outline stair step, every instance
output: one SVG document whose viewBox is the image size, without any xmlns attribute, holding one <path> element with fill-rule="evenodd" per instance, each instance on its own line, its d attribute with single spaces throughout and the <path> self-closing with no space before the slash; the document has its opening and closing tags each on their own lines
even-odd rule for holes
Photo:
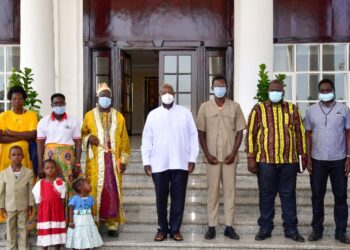
<svg viewBox="0 0 350 250">
<path fill-rule="evenodd" d="M 141 215 L 130 213 L 126 213 L 126 224 L 122 225 L 120 229 L 121 232 L 145 232 L 156 231 L 158 226 L 156 212 L 152 213 L 144 213 Z M 185 233 L 205 233 L 207 229 L 207 217 L 203 214 L 199 219 L 196 212 L 196 217 L 192 217 L 193 214 L 186 212 L 186 208 L 181 228 L 181 231 Z M 245 214 L 237 214 L 236 212 L 234 226 L 238 234 L 254 234 L 258 231 L 259 227 L 257 223 L 258 214 L 253 215 Z M 298 230 L 304 235 L 311 234 L 311 223 L 312 215 L 304 215 L 303 211 L 298 211 Z M 335 229 L 335 225 L 333 220 L 333 216 L 330 215 L 325 217 L 324 226 L 324 235 L 334 235 Z M 274 227 L 273 234 L 283 234 L 284 231 L 280 214 L 276 213 L 274 221 Z M 219 214 L 219 226 L 216 231 L 223 233 L 224 227 L 223 214 Z"/>
<path fill-rule="evenodd" d="M 150 224 L 157 225 L 157 215 L 156 211 L 150 212 L 144 212 L 140 213 L 134 212 L 130 212 L 126 211 L 127 220 L 127 224 Z M 185 210 L 182 225 L 207 225 L 207 214 L 205 213 L 189 212 Z M 258 214 L 253 215 L 244 213 L 235 213 L 234 222 L 235 227 L 244 226 L 253 226 L 257 224 Z M 298 216 L 298 226 L 310 226 L 311 221 L 312 217 L 309 215 L 305 215 L 303 211 L 299 211 Z M 326 216 L 324 222 L 324 226 L 326 227 L 334 225 L 333 216 Z M 275 214 L 274 225 L 282 225 L 282 220 L 280 214 Z M 220 213 L 219 218 L 219 224 L 222 225 L 224 224 L 224 215 Z"/>
<path fill-rule="evenodd" d="M 224 250 L 235 249 L 259 249 L 263 250 L 272 249 L 289 249 L 302 250 L 307 249 L 342 250 L 349 249 L 345 245 L 338 243 L 331 237 L 326 237 L 318 242 L 316 243 L 304 243 L 298 244 L 290 240 L 278 235 L 274 235 L 269 239 L 268 239 L 263 242 L 258 242 L 254 240 L 254 234 L 245 235 L 241 235 L 241 239 L 238 241 L 234 241 L 225 237 L 221 234 L 217 236 L 214 240 L 203 240 L 203 234 L 192 233 L 184 234 L 184 241 L 180 242 L 176 242 L 169 238 L 162 242 L 154 242 L 153 239 L 155 233 L 147 233 L 121 233 L 119 238 L 115 240 L 108 238 L 104 238 L 105 242 L 105 246 L 101 249 L 114 249 L 118 246 L 118 249 L 141 249 L 145 250 L 150 249 L 165 250 L 186 249 L 213 249 L 215 248 Z"/>
<path fill-rule="evenodd" d="M 151 212 L 156 212 L 156 205 L 154 204 L 144 205 L 146 204 L 136 204 L 138 205 L 130 204 L 123 204 L 124 210 L 130 213 L 137 213 L 141 214 Z M 258 204 L 254 205 L 236 204 L 235 209 L 236 214 L 248 214 L 254 216 L 259 214 L 259 208 Z M 190 205 L 186 204 L 184 209 L 185 213 L 207 214 L 207 205 Z M 311 217 L 312 215 L 312 209 L 311 205 L 309 206 L 305 206 L 297 205 L 297 212 L 307 215 Z M 325 215 L 333 217 L 333 204 L 325 205 Z M 219 216 L 224 216 L 224 210 L 223 205 L 224 204 L 220 203 L 218 212 Z M 275 209 L 275 217 L 280 216 L 281 212 L 280 206 L 276 204 Z M 168 212 L 171 206 L 168 205 Z"/>
<path fill-rule="evenodd" d="M 127 169 L 124 175 L 143 175 L 145 174 L 143 164 L 142 166 L 142 162 L 129 162 Z M 239 175 L 247 175 L 256 176 L 248 172 L 247 167 L 247 163 L 240 161 L 237 166 L 236 174 Z M 206 164 L 202 162 L 198 163 L 197 162 L 194 172 L 191 174 L 194 175 L 206 175 Z"/>
<path fill-rule="evenodd" d="M 144 196 L 149 197 L 155 195 L 154 186 L 141 187 L 136 183 L 124 183 L 123 188 L 123 196 Z M 246 187 L 238 185 L 236 187 L 236 197 L 258 197 L 259 193 L 258 189 L 253 187 Z M 186 193 L 186 196 L 190 197 L 195 196 L 201 196 L 205 198 L 207 197 L 207 191 L 206 186 L 198 186 L 192 187 L 188 186 Z M 297 197 L 302 197 L 311 199 L 311 191 L 305 188 L 301 188 L 297 190 Z M 326 194 L 325 199 L 333 199 L 333 195 L 330 188 L 329 189 Z M 221 188 L 219 195 L 222 196 L 223 192 Z"/>
<path fill-rule="evenodd" d="M 303 250 L 315 249 L 322 250 L 348 250 L 349 247 L 336 241 L 333 236 L 329 236 L 325 235 L 321 240 L 314 242 L 297 243 L 289 239 L 286 239 L 283 235 L 273 234 L 272 237 L 262 241 L 255 241 L 254 238 L 255 233 L 249 234 L 240 234 L 240 240 L 235 241 L 223 236 L 222 233 L 218 233 L 215 239 L 211 240 L 205 240 L 202 233 L 184 233 L 184 241 L 180 242 L 176 242 L 169 238 L 161 242 L 156 242 L 153 240 L 155 233 L 155 229 L 154 232 L 132 233 L 122 232 L 117 239 L 109 237 L 102 233 L 104 244 L 100 249 L 103 250 L 112 250 L 116 249 L 125 250 L 133 249 L 134 250 L 148 250 L 152 249 L 161 250 L 174 250 L 181 249 L 185 250 L 204 249 L 219 249 L 223 250 L 236 249 L 257 249 L 262 250 L 275 249 L 282 250 L 286 249 Z M 31 249 L 41 249 L 35 246 L 36 240 L 34 237 L 30 237 Z M 0 248 L 5 249 L 5 241 L 0 241 Z M 303 236 L 306 237 L 307 233 Z"/>
<path fill-rule="evenodd" d="M 132 149 L 131 152 L 129 161 L 132 162 L 142 162 L 142 158 L 141 151 L 140 149 Z M 240 161 L 241 162 L 247 161 L 246 157 L 246 153 L 245 152 L 240 150 L 238 153 L 238 158 Z M 197 162 L 203 162 L 204 156 L 204 154 L 202 150 L 200 150 L 200 151 L 197 158 Z"/>
<path fill-rule="evenodd" d="M 146 189 L 154 189 L 154 184 L 151 178 L 145 175 L 140 176 L 136 176 L 125 175 L 123 178 L 123 188 Z M 236 188 L 243 189 L 258 190 L 258 185 L 257 180 L 255 176 L 236 176 Z M 189 189 L 207 189 L 207 180 L 206 176 L 195 176 L 189 175 L 187 187 Z M 297 191 L 304 190 L 312 192 L 311 190 L 308 176 L 299 176 L 297 179 Z M 330 183 L 328 183 L 328 190 L 332 189 Z M 350 190 L 350 185 L 347 189 Z"/>
<path fill-rule="evenodd" d="M 127 168 L 123 176 L 128 176 L 126 175 L 135 176 L 146 176 L 144 170 L 142 163 L 136 162 L 132 163 L 129 163 Z M 258 177 L 254 174 L 250 174 L 252 173 L 248 172 L 247 165 L 248 164 L 244 163 L 239 162 L 236 169 L 236 175 L 239 176 L 248 176 L 252 177 L 256 179 Z M 207 166 L 205 163 L 197 163 L 195 168 L 193 172 L 190 176 L 206 176 L 206 172 Z M 305 171 L 302 174 L 298 173 L 297 177 L 303 177 L 309 179 L 309 175 L 307 171 Z M 213 167 L 215 166 L 210 166 Z"/>
<path fill-rule="evenodd" d="M 140 205 L 143 209 L 147 209 L 147 205 L 151 207 L 156 205 L 156 201 L 155 197 L 149 197 L 131 196 L 123 197 L 123 206 L 135 206 Z M 197 206 L 201 206 L 206 207 L 207 203 L 206 199 L 202 197 L 188 197 L 187 195 L 185 204 L 186 208 L 192 207 L 197 208 Z M 259 203 L 258 197 L 236 197 L 235 205 L 237 206 L 241 205 L 250 206 L 258 206 L 258 201 Z M 297 208 L 311 207 L 311 199 L 307 197 L 297 197 Z M 333 207 L 334 202 L 330 199 L 324 201 L 325 207 Z M 276 207 L 280 207 L 280 199 L 277 198 L 275 202 Z M 219 199 L 219 203 L 222 204 L 222 199 Z M 349 197 L 348 202 L 349 204 Z"/>
</svg>

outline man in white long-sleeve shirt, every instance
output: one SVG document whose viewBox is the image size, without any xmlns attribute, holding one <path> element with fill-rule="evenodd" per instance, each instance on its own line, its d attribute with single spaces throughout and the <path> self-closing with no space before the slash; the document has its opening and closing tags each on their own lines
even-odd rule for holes
<svg viewBox="0 0 350 250">
<path fill-rule="evenodd" d="M 148 176 L 152 176 L 155 187 L 159 230 L 153 239 L 156 241 L 161 241 L 165 239 L 169 233 L 172 238 L 177 241 L 183 240 L 183 236 L 180 232 L 184 209 L 188 176 L 194 169 L 199 149 L 197 128 L 190 111 L 184 107 L 174 104 L 174 99 L 175 93 L 171 85 L 165 84 L 161 87 L 160 94 L 163 105 L 149 113 L 143 130 L 141 151 L 145 172 Z M 170 191 L 171 204 L 169 222 L 167 218 L 167 206 L 169 193 Z"/>
</svg>

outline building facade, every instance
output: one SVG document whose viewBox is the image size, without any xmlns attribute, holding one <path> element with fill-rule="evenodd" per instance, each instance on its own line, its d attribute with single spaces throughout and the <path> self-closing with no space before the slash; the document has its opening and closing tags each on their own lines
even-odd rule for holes
<svg viewBox="0 0 350 250">
<path fill-rule="evenodd" d="M 241 104 L 246 117 L 255 102 L 254 98 L 258 79 L 258 64 L 266 63 L 272 79 L 276 73 L 286 73 L 286 99 L 297 103 L 304 113 L 307 106 L 317 101 L 317 83 L 323 76 L 335 80 L 337 99 L 349 104 L 350 62 L 350 2 L 345 0 L 217 0 L 167 1 L 71 0 L 37 0 L 33 1 L 3 0 L 0 7 L 0 70 L 0 110 L 9 109 L 6 99 L 6 80 L 13 66 L 33 68 L 34 86 L 43 102 L 41 113 L 45 115 L 50 112 L 50 95 L 55 92 L 61 92 L 67 96 L 67 111 L 82 120 L 84 113 L 95 105 L 96 83 L 106 81 L 113 89 L 114 105 L 126 116 L 129 133 L 140 134 L 148 112 L 159 104 L 158 90 L 163 81 L 172 84 L 177 92 L 176 102 L 189 108 L 195 116 L 200 103 L 212 97 L 210 86 L 211 79 L 218 74 L 226 75 L 229 85 L 228 95 Z"/>
</svg>

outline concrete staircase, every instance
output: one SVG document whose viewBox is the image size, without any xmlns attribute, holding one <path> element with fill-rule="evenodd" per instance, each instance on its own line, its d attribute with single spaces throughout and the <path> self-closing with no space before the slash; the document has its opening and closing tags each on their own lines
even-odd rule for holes
<svg viewBox="0 0 350 250">
<path fill-rule="evenodd" d="M 186 239 L 182 242 L 176 242 L 171 239 L 160 242 L 154 242 L 153 238 L 157 228 L 157 219 L 154 186 L 151 178 L 147 177 L 144 173 L 141 158 L 141 153 L 138 147 L 133 147 L 129 166 L 123 178 L 123 192 L 124 208 L 126 215 L 126 224 L 121 227 L 119 238 L 114 239 L 102 234 L 105 244 L 101 249 L 215 249 L 333 249 L 350 249 L 350 247 L 334 240 L 333 199 L 329 184 L 325 202 L 325 230 L 323 239 L 315 243 L 308 242 L 298 243 L 284 238 L 281 218 L 280 203 L 278 196 L 276 200 L 275 228 L 271 238 L 262 242 L 255 241 L 254 236 L 258 229 L 257 223 L 258 215 L 258 192 L 256 176 L 249 173 L 246 168 L 246 158 L 243 152 L 239 153 L 240 159 L 237 170 L 236 190 L 235 223 L 234 228 L 241 237 L 240 241 L 233 241 L 223 236 L 223 206 L 221 200 L 219 210 L 219 221 L 222 225 L 217 228 L 217 238 L 211 241 L 205 240 L 203 236 L 207 228 L 206 201 L 207 197 L 206 184 L 206 170 L 202 160 L 204 156 L 200 153 L 194 173 L 189 177 L 184 218 L 181 231 Z M 297 192 L 297 206 L 300 232 L 306 239 L 311 231 L 310 223 L 312 215 L 311 202 L 311 194 L 308 173 L 298 175 Z M 35 246 L 35 238 L 31 238 L 32 246 Z M 0 248 L 4 246 L 4 241 L 0 241 Z M 3 233 L 4 226 L 0 229 Z"/>
<path fill-rule="evenodd" d="M 257 223 L 258 215 L 258 197 L 257 178 L 247 171 L 245 154 L 241 150 L 239 154 L 240 159 L 237 170 L 236 190 L 235 223 L 234 227 L 241 237 L 241 241 L 233 241 L 223 236 L 223 205 L 220 198 L 219 219 L 221 225 L 217 229 L 217 238 L 212 241 L 204 240 L 203 236 L 207 228 L 206 201 L 207 197 L 206 182 L 206 167 L 202 161 L 203 153 L 199 155 L 195 171 L 189 178 L 186 199 L 185 213 L 181 230 L 186 240 L 179 243 L 169 239 L 161 243 L 154 242 L 153 238 L 157 228 L 157 219 L 154 186 L 152 180 L 144 174 L 141 158 L 141 151 L 133 148 L 130 164 L 124 177 L 123 183 L 124 208 L 128 222 L 120 230 L 120 237 L 116 242 L 106 238 L 106 246 L 130 249 L 143 249 L 147 248 L 166 249 L 180 248 L 189 249 L 205 248 L 236 249 L 350 249 L 350 247 L 334 241 L 333 198 L 329 184 L 325 202 L 325 210 L 326 214 L 324 226 L 325 226 L 324 238 L 316 243 L 309 242 L 298 244 L 284 237 L 281 216 L 280 202 L 277 196 L 276 201 L 275 228 L 271 239 L 261 242 L 255 242 L 254 236 L 258 229 Z M 308 173 L 298 175 L 297 194 L 299 229 L 306 239 L 311 231 L 310 223 L 312 215 L 310 186 Z"/>
</svg>

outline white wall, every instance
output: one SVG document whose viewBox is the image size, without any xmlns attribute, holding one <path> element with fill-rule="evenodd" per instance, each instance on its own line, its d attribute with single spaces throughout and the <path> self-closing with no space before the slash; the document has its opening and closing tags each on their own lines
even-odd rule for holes
<svg viewBox="0 0 350 250">
<path fill-rule="evenodd" d="M 54 0 L 55 41 L 55 90 L 62 93 L 66 96 L 67 110 L 68 113 L 74 116 L 81 122 L 83 118 L 83 0 Z"/>
<path fill-rule="evenodd" d="M 33 88 L 39 93 L 39 97 L 42 101 L 41 115 L 47 115 L 50 111 L 50 95 L 55 91 L 54 86 L 54 76 L 55 72 L 54 65 L 54 34 L 53 30 L 54 24 L 53 15 L 53 4 L 52 0 L 38 0 L 34 1 L 21 1 L 21 25 L 20 66 L 22 70 L 24 67 L 32 68 L 34 76 L 33 79 Z"/>
<path fill-rule="evenodd" d="M 245 115 L 247 117 L 256 102 L 253 98 L 256 94 L 256 86 L 258 79 L 258 65 L 264 63 L 266 64 L 269 72 L 273 72 L 273 0 L 235 0 L 234 3 L 234 56 L 234 99 L 240 104 Z"/>
<path fill-rule="evenodd" d="M 34 1 L 21 1 L 21 68 L 28 67 L 33 68 L 34 78 L 34 89 L 39 92 L 39 97 L 43 102 L 41 110 L 41 115 L 46 115 L 51 112 L 50 101 L 50 96 L 56 92 L 61 92 L 66 96 L 67 108 L 67 112 L 82 121 L 83 117 L 83 35 L 83 0 L 36 0 Z"/>
</svg>

